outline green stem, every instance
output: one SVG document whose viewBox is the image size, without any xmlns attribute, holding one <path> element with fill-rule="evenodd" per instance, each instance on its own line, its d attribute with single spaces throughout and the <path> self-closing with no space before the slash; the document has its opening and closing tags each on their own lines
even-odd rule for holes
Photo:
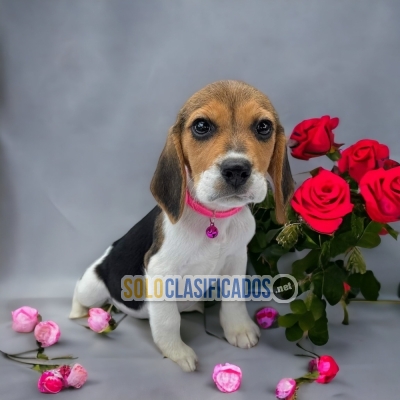
<svg viewBox="0 0 400 400">
<path fill-rule="evenodd" d="M 349 325 L 349 316 L 346 303 L 343 299 L 340 302 L 341 306 L 342 305 L 344 313 L 344 318 L 342 322 L 343 325 Z"/>
<path fill-rule="evenodd" d="M 307 350 L 304 348 L 298 343 L 296 343 L 297 348 L 298 347 L 304 351 L 308 352 L 308 353 L 312 354 L 318 358 L 320 357 L 319 355 L 311 351 Z"/>
</svg>

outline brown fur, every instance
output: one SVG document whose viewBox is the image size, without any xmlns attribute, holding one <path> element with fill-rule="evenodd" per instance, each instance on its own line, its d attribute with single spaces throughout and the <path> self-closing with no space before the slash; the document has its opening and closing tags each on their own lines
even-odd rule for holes
<svg viewBox="0 0 400 400">
<path fill-rule="evenodd" d="M 166 145 L 160 159 L 151 187 L 154 196 L 174 224 L 179 219 L 183 211 L 186 185 L 186 176 L 183 165 L 187 166 L 195 184 L 198 182 L 201 173 L 210 167 L 221 156 L 230 150 L 242 151 L 249 157 L 254 169 L 264 175 L 269 171 L 275 187 L 277 221 L 282 223 L 286 221 L 285 208 L 293 189 L 293 184 L 287 159 L 286 150 L 286 139 L 277 114 L 268 98 L 254 87 L 238 81 L 221 81 L 209 85 L 193 95 L 185 104 L 178 114 L 175 125 L 171 128 Z M 213 137 L 208 140 L 196 140 L 191 133 L 191 127 L 196 118 L 208 118 L 216 127 L 216 131 Z M 263 141 L 258 140 L 253 131 L 254 122 L 265 118 L 273 122 L 274 132 L 270 139 Z M 180 180 L 175 175 L 180 171 L 181 175 L 180 179 L 181 185 L 174 190 L 167 187 L 165 182 L 171 181 L 171 173 L 173 182 Z"/>
</svg>

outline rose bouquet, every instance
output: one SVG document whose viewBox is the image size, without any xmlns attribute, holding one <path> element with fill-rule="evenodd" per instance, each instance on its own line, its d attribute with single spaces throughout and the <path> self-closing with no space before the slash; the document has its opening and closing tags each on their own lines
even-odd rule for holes
<svg viewBox="0 0 400 400">
<path fill-rule="evenodd" d="M 316 345 L 324 345 L 329 339 L 326 311 L 327 303 L 332 306 L 340 303 L 344 310 L 344 324 L 348 324 L 347 304 L 360 293 L 367 300 L 378 300 L 380 285 L 372 271 L 368 270 L 361 249 L 373 249 L 381 243 L 381 236 L 388 234 L 397 239 L 398 233 L 388 224 L 400 220 L 400 164 L 390 159 L 389 147 L 374 140 L 362 140 L 341 151 L 342 144 L 336 144 L 333 130 L 338 126 L 338 118 L 325 117 L 303 121 L 294 128 L 288 143 L 293 157 L 304 160 L 326 155 L 335 163 L 331 170 L 319 168 L 310 171 L 310 176 L 295 192 L 287 211 L 288 223 L 282 227 L 276 221 L 273 198 L 270 193 L 263 203 L 254 206 L 253 211 L 256 221 L 256 233 L 248 248 L 249 258 L 257 273 L 274 276 L 278 274 L 278 259 L 290 252 L 308 250 L 304 257 L 293 263 L 291 273 L 298 281 L 301 298 L 290 303 L 292 313 L 278 317 L 279 326 L 286 328 L 286 338 L 291 341 L 297 341 L 305 335 Z"/>
</svg>

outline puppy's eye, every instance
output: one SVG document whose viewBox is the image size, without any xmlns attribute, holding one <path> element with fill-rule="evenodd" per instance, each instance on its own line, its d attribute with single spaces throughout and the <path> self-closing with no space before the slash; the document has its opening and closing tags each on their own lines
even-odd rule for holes
<svg viewBox="0 0 400 400">
<path fill-rule="evenodd" d="M 267 120 L 262 120 L 257 124 L 256 129 L 257 135 L 262 139 L 266 139 L 270 137 L 272 133 L 273 129 L 273 126 L 271 121 Z"/>
<path fill-rule="evenodd" d="M 193 134 L 197 136 L 205 136 L 213 131 L 213 127 L 210 122 L 204 119 L 198 119 L 193 122 L 192 129 Z"/>
</svg>

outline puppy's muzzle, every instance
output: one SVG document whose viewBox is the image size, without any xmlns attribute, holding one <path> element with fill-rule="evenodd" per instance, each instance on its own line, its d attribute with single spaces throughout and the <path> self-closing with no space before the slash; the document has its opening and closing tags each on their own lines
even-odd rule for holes
<svg viewBox="0 0 400 400">
<path fill-rule="evenodd" d="M 222 162 L 220 167 L 222 176 L 227 184 L 231 186 L 236 189 L 245 184 L 248 180 L 251 174 L 252 170 L 251 165 L 249 161 L 244 159 L 228 159 Z"/>
</svg>

